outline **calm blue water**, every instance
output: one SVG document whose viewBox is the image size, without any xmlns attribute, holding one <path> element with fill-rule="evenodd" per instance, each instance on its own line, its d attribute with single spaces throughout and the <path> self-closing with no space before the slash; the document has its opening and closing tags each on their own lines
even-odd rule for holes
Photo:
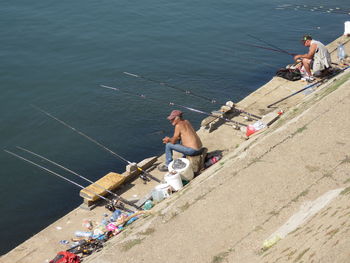
<svg viewBox="0 0 350 263">
<path fill-rule="evenodd" d="M 248 37 L 246 32 L 293 52 L 305 52 L 298 39 L 305 33 L 310 33 L 323 42 L 328 43 L 343 33 L 345 20 L 350 20 L 348 16 L 304 11 L 274 10 L 277 5 L 290 2 L 272 0 L 230 1 L 226 0 L 164 1 L 159 0 L 139 1 L 100 1 L 82 0 L 40 1 L 2 0 L 0 12 L 1 37 L 0 60 L 0 85 L 1 89 L 0 106 L 0 128 L 1 148 L 21 153 L 14 146 L 22 146 L 56 161 L 93 180 L 111 171 L 124 172 L 125 164 L 97 146 L 30 106 L 34 104 L 42 108 L 92 137 L 131 161 L 139 161 L 150 156 L 161 154 L 163 150 L 161 130 L 170 135 L 172 130 L 165 117 L 174 108 L 101 88 L 100 84 L 110 85 L 129 91 L 146 94 L 160 101 L 172 102 L 208 111 L 219 107 L 168 88 L 122 74 L 126 71 L 157 80 L 216 99 L 238 101 L 268 81 L 279 67 L 291 63 L 291 58 L 285 55 L 245 46 L 238 42 L 245 42 L 267 46 Z M 0 151 L 1 183 L 0 253 L 5 253 L 66 213 L 80 204 L 79 189 L 54 176 Z M 184 112 L 198 129 L 200 121 L 204 116 L 189 112 Z M 336 0 L 331 5 L 345 7 L 348 1 Z M 303 1 L 306 5 L 326 5 L 328 1 L 319 2 Z"/>
</svg>

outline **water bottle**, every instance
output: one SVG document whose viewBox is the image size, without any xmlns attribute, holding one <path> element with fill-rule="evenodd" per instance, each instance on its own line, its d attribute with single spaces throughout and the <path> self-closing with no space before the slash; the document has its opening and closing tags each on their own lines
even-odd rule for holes
<svg viewBox="0 0 350 263">
<path fill-rule="evenodd" d="M 145 210 L 150 210 L 153 206 L 153 202 L 151 200 L 147 200 L 144 205 L 143 208 Z"/>
<path fill-rule="evenodd" d="M 343 61 L 345 58 L 345 52 L 344 45 L 342 43 L 338 43 L 337 52 L 338 58 L 340 62 L 344 62 Z"/>
<path fill-rule="evenodd" d="M 113 213 L 111 217 L 110 216 L 110 221 L 113 222 L 115 222 L 122 213 L 120 210 L 116 209 Z"/>
<path fill-rule="evenodd" d="M 92 237 L 93 233 L 92 232 L 84 231 L 75 231 L 75 236 L 78 237 Z"/>
</svg>

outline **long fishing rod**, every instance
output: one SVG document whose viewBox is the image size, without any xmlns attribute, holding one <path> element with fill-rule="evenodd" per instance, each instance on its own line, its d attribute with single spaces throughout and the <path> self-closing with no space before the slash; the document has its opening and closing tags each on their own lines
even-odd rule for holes
<svg viewBox="0 0 350 263">
<path fill-rule="evenodd" d="M 309 84 L 303 88 L 283 98 L 267 106 L 267 108 L 269 108 L 287 99 L 300 93 L 305 90 L 313 87 L 317 87 L 321 85 L 322 83 L 319 81 L 311 84 Z"/>
<path fill-rule="evenodd" d="M 144 76 L 131 73 L 127 72 L 122 72 L 125 74 L 134 77 L 143 79 L 153 83 L 160 84 L 158 85 L 164 86 L 177 90 L 184 92 L 186 95 L 190 95 L 210 102 L 214 104 L 214 103 L 218 103 L 218 101 L 214 99 L 211 99 L 202 95 L 197 94 L 192 92 L 188 90 L 183 89 L 169 84 L 165 82 L 160 82 L 156 80 L 145 77 Z M 261 119 L 261 117 L 245 111 L 240 109 L 234 108 L 236 111 L 247 115 L 258 119 Z"/>
<path fill-rule="evenodd" d="M 183 89 L 169 84 L 164 82 L 160 82 L 156 80 L 139 75 L 130 73 L 128 72 L 122 72 L 125 74 L 133 77 L 140 78 L 141 78 L 150 82 L 158 84 L 162 86 L 165 86 L 179 91 L 183 92 L 188 95 L 191 95 L 195 97 L 201 98 L 212 103 L 216 103 L 218 102 L 214 99 L 211 99 L 202 95 L 198 94 L 195 93 L 188 90 Z"/>
<path fill-rule="evenodd" d="M 132 93 L 134 92 L 123 91 L 118 88 L 116 88 L 104 85 L 100 85 L 101 87 L 109 89 L 116 91 L 118 91 L 122 93 L 139 97 L 144 99 L 148 99 L 160 103 L 166 104 L 170 106 L 175 106 L 183 108 L 188 110 L 194 112 L 221 119 L 227 122 L 230 122 L 236 125 L 242 126 L 246 127 L 247 125 L 242 123 L 225 118 L 224 117 L 216 116 L 207 112 L 206 112 L 196 109 L 171 102 L 168 103 L 160 100 L 157 100 L 153 98 L 146 97 L 146 96 L 142 94 Z"/>
<path fill-rule="evenodd" d="M 99 196 L 99 197 L 107 202 L 106 208 L 111 211 L 115 211 L 115 208 L 118 208 L 117 203 L 116 203 L 113 201 L 104 197 L 104 196 L 98 194 L 91 190 L 87 189 L 81 185 L 55 172 L 50 170 L 47 168 L 29 160 L 19 155 L 5 149 L 4 150 L 4 151 L 16 157 L 44 170 L 52 174 L 57 176 L 62 179 L 72 184 L 93 194 Z"/>
<path fill-rule="evenodd" d="M 334 76 L 344 71 L 349 68 L 350 68 L 350 66 L 349 66 L 342 69 L 338 72 L 329 76 L 329 77 L 322 79 L 314 83 L 309 84 L 303 88 L 281 99 L 267 106 L 267 108 L 269 108 L 291 97 L 299 93 L 300 93 L 305 90 L 313 87 L 317 87 L 321 85 L 321 84 L 327 80 L 332 78 Z"/>
<path fill-rule="evenodd" d="M 29 150 L 19 146 L 17 146 L 15 147 L 23 151 L 31 154 L 42 159 L 51 163 L 71 173 L 88 182 L 95 185 L 96 186 L 112 195 L 117 199 L 120 200 L 125 203 L 138 209 L 142 209 L 140 207 L 129 201 L 125 199 L 113 192 L 109 190 L 87 178 L 65 167 L 43 156 L 33 152 Z"/>
<path fill-rule="evenodd" d="M 279 47 L 264 40 L 255 36 L 249 34 L 245 34 L 248 36 L 254 39 L 266 44 L 271 47 L 278 50 L 283 53 L 285 53 L 291 56 L 295 56 L 296 55 L 295 53 L 291 53 L 287 51 L 280 48 Z"/>
<path fill-rule="evenodd" d="M 132 166 L 136 167 L 141 173 L 140 177 L 146 182 L 148 178 L 144 177 L 146 176 L 160 183 L 161 181 L 147 172 L 141 168 L 136 164 L 129 161 L 120 155 L 111 150 L 94 139 L 85 134 L 84 133 L 69 125 L 65 122 L 61 120 L 49 113 L 38 107 L 34 105 L 30 105 L 33 107 L 48 116 L 54 119 L 65 126 L 84 137 L 90 141 L 101 147 L 103 149 L 122 160 Z"/>
<path fill-rule="evenodd" d="M 291 53 L 287 53 L 278 49 L 267 47 L 262 46 L 258 45 L 251 44 L 247 43 L 239 42 L 241 44 L 249 46 L 258 48 L 272 51 L 286 54 L 293 56 L 297 54 Z"/>
</svg>

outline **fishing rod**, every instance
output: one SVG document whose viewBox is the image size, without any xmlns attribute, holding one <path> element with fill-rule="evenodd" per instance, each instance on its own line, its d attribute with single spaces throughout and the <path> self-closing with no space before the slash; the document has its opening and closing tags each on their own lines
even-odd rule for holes
<svg viewBox="0 0 350 263">
<path fill-rule="evenodd" d="M 118 91 L 122 93 L 139 97 L 144 99 L 148 99 L 156 102 L 160 102 L 164 104 L 166 104 L 170 106 L 175 106 L 183 108 L 188 110 L 194 112 L 221 119 L 227 122 L 230 122 L 236 125 L 242 126 L 246 127 L 247 125 L 242 123 L 225 118 L 224 117 L 216 116 L 207 112 L 206 112 L 196 109 L 171 102 L 168 103 L 160 100 L 157 100 L 153 98 L 146 97 L 146 96 L 142 94 L 132 93 L 134 92 L 123 91 L 118 88 L 116 88 L 104 85 L 100 85 L 101 87 L 109 89 L 116 91 Z M 236 126 L 235 126 L 233 127 L 238 127 Z"/>
<path fill-rule="evenodd" d="M 139 75 L 130 73 L 128 72 L 122 72 L 125 74 L 133 77 L 140 78 L 141 78 L 150 82 L 158 84 L 162 86 L 165 86 L 179 91 L 183 92 L 188 95 L 191 95 L 195 97 L 201 98 L 214 104 L 214 103 L 218 103 L 217 102 L 215 99 L 211 99 L 202 95 L 194 93 L 188 90 L 183 89 L 169 84 L 165 82 L 160 82 L 156 80 Z"/>
<path fill-rule="evenodd" d="M 324 82 L 329 79 L 330 79 L 334 76 L 344 71 L 349 68 L 350 68 L 350 66 L 348 66 L 342 69 L 338 72 L 333 74 L 326 78 L 320 80 L 314 83 L 309 84 L 303 88 L 281 99 L 267 106 L 267 108 L 269 108 L 291 97 L 297 94 L 302 92 L 303 91 L 312 87 L 316 87 L 320 86 Z"/>
<path fill-rule="evenodd" d="M 269 108 L 289 98 L 293 96 L 302 92 L 303 91 L 312 87 L 317 87 L 321 85 L 322 83 L 319 81 L 311 84 L 309 84 L 303 88 L 283 98 L 267 106 L 267 108 Z"/>
<path fill-rule="evenodd" d="M 87 178 L 65 167 L 43 156 L 33 152 L 29 150 L 19 146 L 16 146 L 16 148 L 40 158 L 53 164 L 71 173 L 88 182 L 95 185 L 101 189 L 113 195 L 116 199 L 120 200 L 125 203 L 138 209 L 142 209 L 140 207 L 129 201 L 125 199 L 113 192 L 109 190 Z"/>
<path fill-rule="evenodd" d="M 129 161 L 120 155 L 111 150 L 94 139 L 85 134 L 84 133 L 69 125 L 65 122 L 61 120 L 49 113 L 38 107 L 34 105 L 30 105 L 39 111 L 50 117 L 54 119 L 65 126 L 84 137 L 90 141 L 101 147 L 103 149 L 122 160 L 130 165 L 135 167 L 141 172 L 140 177 L 144 180 L 144 184 L 145 182 L 150 180 L 146 177 L 152 178 L 151 179 L 160 183 L 161 181 L 146 171 L 141 168 L 135 163 L 133 163 Z"/>
<path fill-rule="evenodd" d="M 44 170 L 59 177 L 60 178 L 72 184 L 93 194 L 96 195 L 107 202 L 107 204 L 105 207 L 109 210 L 113 212 L 114 211 L 118 208 L 131 211 L 120 205 L 120 201 L 116 200 L 112 200 L 108 199 L 103 196 L 98 194 L 91 190 L 87 189 L 81 185 L 53 171 L 52 171 L 45 167 L 40 165 L 21 156 L 5 149 L 4 150 L 4 151 L 16 157 Z"/>
<path fill-rule="evenodd" d="M 183 89 L 169 84 L 165 82 L 160 82 L 156 80 L 145 77 L 144 76 L 131 73 L 127 72 L 122 72 L 125 74 L 134 77 L 143 79 L 147 81 L 171 88 L 177 90 L 184 92 L 186 95 L 190 95 L 208 101 L 213 104 L 218 103 L 218 101 L 214 99 L 211 99 L 202 95 L 197 94 L 192 92 L 188 90 Z M 236 111 L 247 115 L 258 119 L 261 119 L 261 117 L 245 111 L 240 109 L 234 108 Z"/>
<path fill-rule="evenodd" d="M 247 43 L 239 42 L 241 44 L 253 47 L 260 48 L 260 49 L 264 49 L 277 52 L 287 54 L 293 56 L 297 55 L 293 53 L 287 53 L 284 51 L 282 51 L 278 49 L 266 47 L 258 45 L 251 44 Z"/>
<path fill-rule="evenodd" d="M 283 53 L 285 53 L 291 56 L 295 56 L 296 55 L 295 53 L 291 53 L 287 51 L 280 48 L 279 47 L 264 40 L 255 36 L 249 34 L 245 34 L 248 36 L 254 39 L 266 44 L 271 47 L 278 50 Z"/>
</svg>

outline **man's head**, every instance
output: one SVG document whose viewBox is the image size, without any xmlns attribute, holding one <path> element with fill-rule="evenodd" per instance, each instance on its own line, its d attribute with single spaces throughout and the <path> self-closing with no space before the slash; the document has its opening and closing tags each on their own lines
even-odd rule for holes
<svg viewBox="0 0 350 263">
<path fill-rule="evenodd" d="M 178 110 L 173 110 L 167 118 L 167 119 L 173 123 L 175 120 L 182 119 L 182 113 L 183 115 L 182 111 Z"/>
<path fill-rule="evenodd" d="M 310 46 L 310 45 L 312 38 L 310 35 L 304 35 L 301 41 L 304 46 Z"/>
</svg>

